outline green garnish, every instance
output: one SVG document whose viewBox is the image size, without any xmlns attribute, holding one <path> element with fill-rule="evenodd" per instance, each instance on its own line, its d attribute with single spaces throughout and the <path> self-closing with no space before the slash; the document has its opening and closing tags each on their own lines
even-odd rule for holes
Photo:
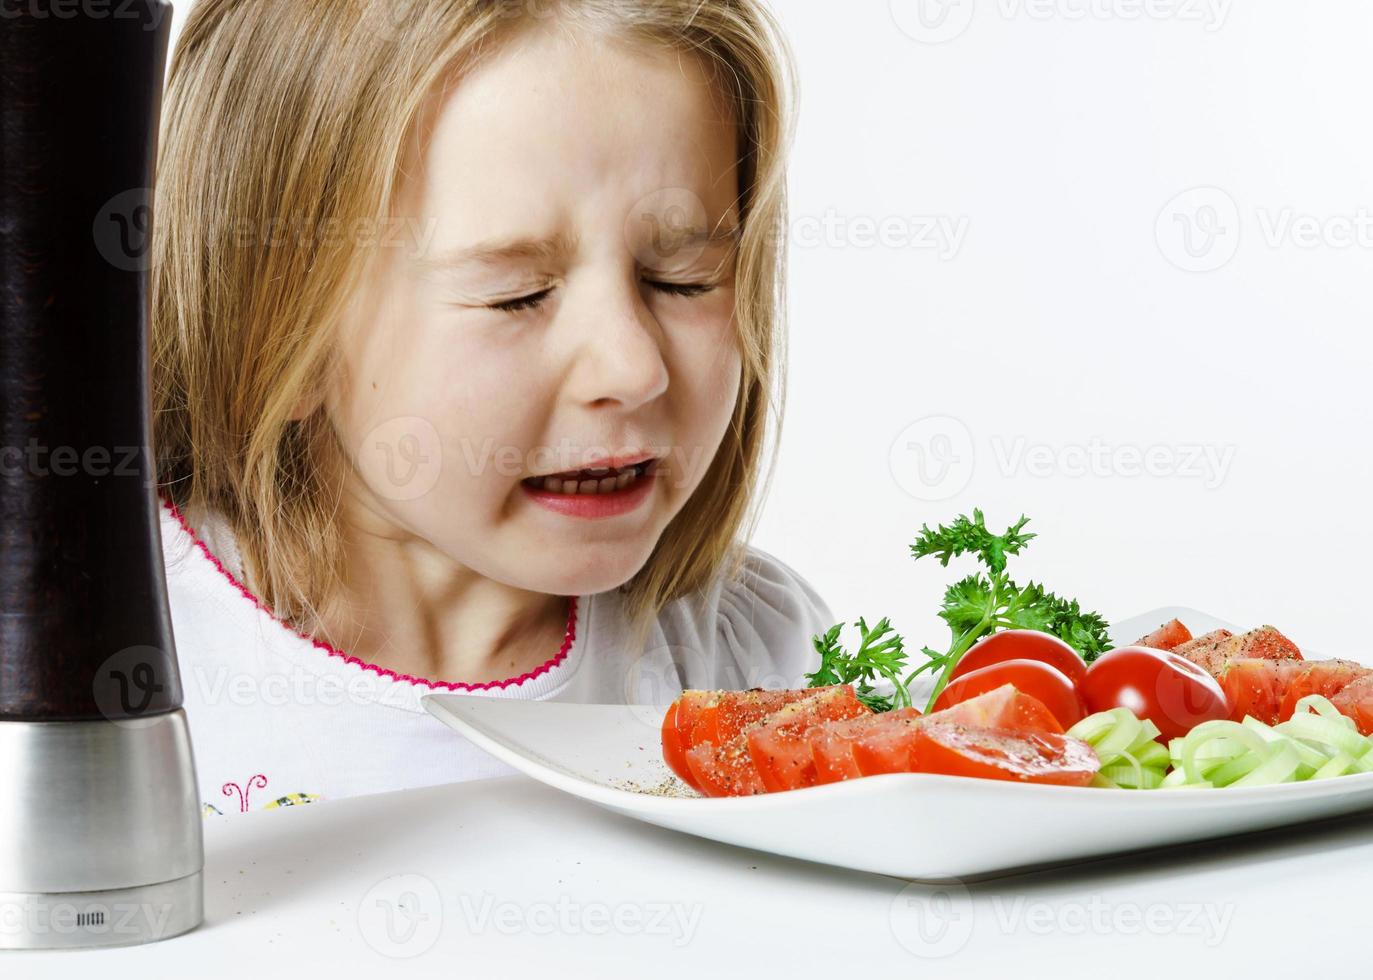
<svg viewBox="0 0 1373 980">
<path fill-rule="evenodd" d="M 822 636 L 814 636 L 813 643 L 822 661 L 816 672 L 805 674 L 812 687 L 852 684 L 859 699 L 874 711 L 886 711 L 910 705 L 910 696 L 899 674 L 907 661 L 902 637 L 894 632 L 888 619 L 884 618 L 870 629 L 862 617 L 854 625 L 860 630 L 860 646 L 852 656 L 838 643 L 843 623 L 835 625 Z M 873 684 L 879 677 L 892 683 L 895 692 L 890 696 L 876 694 Z"/>
<path fill-rule="evenodd" d="M 981 638 L 1003 629 L 1027 629 L 1050 633 L 1070 644 L 1088 663 L 1111 648 L 1105 621 L 1098 613 L 1083 611 L 1077 601 L 1059 597 L 1034 581 L 1020 588 L 1006 573 L 1007 558 L 1018 555 L 1036 535 L 1023 531 L 1029 520 L 1023 516 L 1000 536 L 987 529 L 982 511 L 975 508 L 971 518 L 961 515 L 948 526 L 922 527 L 910 549 L 915 560 L 935 556 L 945 568 L 953 558 L 971 555 L 986 568 L 948 586 L 939 615 L 951 629 L 951 643 L 945 652 L 922 648 L 927 660 L 902 678 L 906 657 L 901 637 L 892 633 L 889 621 L 884 617 L 872 631 L 861 618 L 857 624 L 862 642 L 857 653 L 850 655 L 838 644 L 840 625 L 813 640 L 822 660 L 819 671 L 806 675 L 812 686 L 852 682 L 860 698 L 879 711 L 912 704 L 908 687 L 921 672 L 940 672 L 925 711 L 930 710 L 963 655 Z M 872 685 L 880 677 L 893 685 L 892 696 L 877 695 Z"/>
</svg>

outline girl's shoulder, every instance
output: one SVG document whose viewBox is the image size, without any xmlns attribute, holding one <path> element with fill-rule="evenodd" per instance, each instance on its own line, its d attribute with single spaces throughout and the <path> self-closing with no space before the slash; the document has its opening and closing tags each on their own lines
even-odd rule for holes
<svg viewBox="0 0 1373 980">
<path fill-rule="evenodd" d="M 813 586 L 791 566 L 766 551 L 749 546 L 736 570 L 721 576 L 704 594 L 668 603 L 658 618 L 663 640 L 674 652 L 683 688 L 772 687 L 804 686 L 803 674 L 816 668 L 812 637 L 829 629 L 834 622 L 830 609 Z"/>
</svg>

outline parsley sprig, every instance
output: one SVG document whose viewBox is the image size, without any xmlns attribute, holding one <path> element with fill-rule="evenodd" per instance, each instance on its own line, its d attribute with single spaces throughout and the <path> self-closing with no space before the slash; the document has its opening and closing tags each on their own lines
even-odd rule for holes
<svg viewBox="0 0 1373 980">
<path fill-rule="evenodd" d="M 849 655 L 838 641 L 843 623 L 835 625 L 822 636 L 816 635 L 812 641 L 821 659 L 820 667 L 813 673 L 805 675 L 812 688 L 840 684 L 853 684 L 858 697 L 874 711 L 885 711 L 912 704 L 907 687 L 911 677 L 903 681 L 901 674 L 907 659 L 903 638 L 894 632 L 888 619 L 883 618 L 871 629 L 861 617 L 855 625 L 860 633 L 860 644 L 855 654 Z M 895 690 L 892 695 L 877 694 L 874 684 L 879 678 L 890 682 Z"/>
<path fill-rule="evenodd" d="M 926 661 L 902 677 L 907 662 L 903 641 L 885 618 L 870 630 L 862 618 L 855 624 L 860 632 L 860 647 L 851 655 L 838 643 L 842 624 L 813 639 L 822 664 L 815 673 L 806 675 L 812 686 L 851 682 L 860 698 L 878 712 L 912 704 L 908 687 L 923 672 L 938 674 L 926 711 L 930 710 L 964 654 L 981 638 L 1002 629 L 1030 629 L 1053 634 L 1075 648 L 1088 663 L 1110 648 L 1106 622 L 1099 614 L 1083 610 L 1077 600 L 1063 598 L 1032 581 L 1021 588 L 1006 573 L 1007 558 L 1019 555 L 1036 534 L 1024 531 L 1029 522 L 1025 515 L 999 535 L 987 529 L 983 512 L 975 508 L 971 518 L 962 514 L 951 523 L 931 529 L 924 524 L 910 548 L 915 560 L 933 556 L 946 568 L 955 557 L 971 556 L 984 567 L 947 587 L 939 615 L 950 628 L 950 645 L 943 651 L 922 647 Z M 892 695 L 878 694 L 874 685 L 881 679 L 893 686 Z"/>
</svg>

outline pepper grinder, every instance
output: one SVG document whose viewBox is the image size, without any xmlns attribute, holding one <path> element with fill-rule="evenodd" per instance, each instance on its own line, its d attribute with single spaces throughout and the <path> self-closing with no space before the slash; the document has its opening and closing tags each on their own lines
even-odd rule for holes
<svg viewBox="0 0 1373 980">
<path fill-rule="evenodd" d="M 157 129 L 172 7 L 161 0 L 122 0 L 117 4 L 63 4 L 0 0 L 0 517 L 0 950 L 130 945 L 168 938 L 193 929 L 203 919 L 202 830 L 192 750 L 181 695 L 161 551 L 149 408 L 148 255 Z"/>
</svg>

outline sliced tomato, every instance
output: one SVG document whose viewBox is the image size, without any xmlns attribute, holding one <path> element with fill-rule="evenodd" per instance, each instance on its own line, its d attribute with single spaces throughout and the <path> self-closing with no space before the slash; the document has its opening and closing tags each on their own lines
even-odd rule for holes
<svg viewBox="0 0 1373 980">
<path fill-rule="evenodd" d="M 1274 627 L 1266 625 L 1241 636 L 1243 656 L 1271 659 L 1302 659 L 1302 653 L 1297 645 Z"/>
<path fill-rule="evenodd" d="M 1222 629 L 1177 647 L 1175 652 L 1200 666 L 1218 678 L 1229 661 L 1244 659 L 1298 660 L 1303 657 L 1298 646 L 1270 625 L 1236 636 Z"/>
<path fill-rule="evenodd" d="M 1353 720 L 1362 735 L 1373 735 L 1373 673 L 1351 682 L 1331 698 L 1332 702 L 1340 712 Z"/>
<path fill-rule="evenodd" d="M 951 680 L 971 672 L 999 663 L 1011 660 L 1033 660 L 1045 663 L 1061 672 L 1074 683 L 1079 682 L 1086 671 L 1086 664 L 1074 648 L 1054 635 L 1035 630 L 1009 630 L 989 635 L 978 642 L 960 658 L 951 675 Z"/>
<path fill-rule="evenodd" d="M 872 714 L 871 710 L 859 700 L 851 687 L 844 685 L 821 689 L 814 697 L 787 705 L 749 727 L 741 737 L 747 740 L 750 755 L 763 785 L 769 791 L 781 791 L 814 785 L 818 775 L 807 735 L 810 730 L 829 722 L 840 722 Z"/>
<path fill-rule="evenodd" d="M 661 733 L 664 760 L 676 775 L 695 789 L 700 789 L 687 763 L 686 754 L 692 748 L 691 733 L 697 721 L 703 712 L 714 707 L 726 692 L 689 690 L 684 692 L 669 708 L 664 717 Z"/>
<path fill-rule="evenodd" d="M 1091 782 L 1100 765 L 1095 752 L 1085 742 L 1067 735 L 1035 732 L 1018 732 L 935 722 L 929 719 L 916 727 L 911 754 L 911 771 L 1036 783 L 1084 786 Z"/>
<path fill-rule="evenodd" d="M 1229 659 L 1221 670 L 1218 680 L 1229 702 L 1231 720 L 1240 721 L 1248 715 L 1265 724 L 1276 724 L 1280 719 L 1281 709 L 1289 675 L 1299 667 L 1300 662 L 1293 660 L 1274 660 L 1258 658 Z"/>
<path fill-rule="evenodd" d="M 944 722 L 1033 732 L 1062 733 L 1064 728 L 1044 704 L 1034 697 L 1018 690 L 1012 684 L 1006 684 L 990 692 L 971 698 L 951 707 L 925 716 L 928 719 Z"/>
<path fill-rule="evenodd" d="M 1301 661 L 1287 669 L 1285 678 L 1286 686 L 1279 709 L 1279 720 L 1291 718 L 1296 709 L 1297 702 L 1308 695 L 1317 694 L 1332 699 L 1353 682 L 1372 673 L 1370 669 L 1352 661 L 1332 659 L 1330 660 Z"/>
<path fill-rule="evenodd" d="M 905 707 L 894 711 L 857 717 L 849 720 L 818 726 L 810 730 L 807 735 L 816 772 L 816 784 L 825 784 L 863 776 L 854 757 L 854 745 L 869 735 L 882 736 L 885 730 L 920 717 L 922 712 L 913 707 Z"/>
<path fill-rule="evenodd" d="M 721 746 L 706 742 L 689 749 L 686 754 L 687 764 L 692 775 L 694 786 L 709 797 L 752 795 L 766 792 L 748 750 L 746 735 L 740 734 Z"/>
<path fill-rule="evenodd" d="M 691 729 L 687 748 L 709 741 L 721 745 L 755 723 L 788 704 L 814 696 L 819 689 L 802 689 L 772 690 L 755 689 L 744 691 L 724 692 L 714 703 L 703 708 Z"/>
<path fill-rule="evenodd" d="M 894 719 L 889 724 L 876 724 L 853 742 L 851 750 L 854 764 L 863 775 L 912 771 L 912 753 L 917 730 L 928 722 L 1033 733 L 1062 734 L 1064 729 L 1052 713 L 1038 700 L 1017 690 L 1010 684 L 921 718 L 910 717 Z"/>
<path fill-rule="evenodd" d="M 697 789 L 694 778 L 690 773 L 686 760 L 686 749 L 677 731 L 677 717 L 680 699 L 668 707 L 661 726 L 662 757 L 674 774 L 690 785 Z"/>
<path fill-rule="evenodd" d="M 1038 660 L 1015 659 L 997 662 L 956 677 L 940 694 L 933 706 L 936 712 L 1010 684 L 1018 691 L 1037 699 L 1052 713 L 1062 729 L 1070 728 L 1085 716 L 1086 710 L 1073 680 L 1055 667 Z"/>
<path fill-rule="evenodd" d="M 694 788 L 699 789 L 685 755 L 692 748 L 706 740 L 720 746 L 750 725 L 786 704 L 812 696 L 816 691 L 811 689 L 774 690 L 752 689 L 741 691 L 687 691 L 670 707 L 665 715 L 661 732 L 664 760 L 676 775 Z"/>
<path fill-rule="evenodd" d="M 1135 645 L 1170 651 L 1183 644 L 1193 640 L 1192 632 L 1179 620 L 1174 618 L 1150 633 L 1136 641 Z"/>
</svg>

